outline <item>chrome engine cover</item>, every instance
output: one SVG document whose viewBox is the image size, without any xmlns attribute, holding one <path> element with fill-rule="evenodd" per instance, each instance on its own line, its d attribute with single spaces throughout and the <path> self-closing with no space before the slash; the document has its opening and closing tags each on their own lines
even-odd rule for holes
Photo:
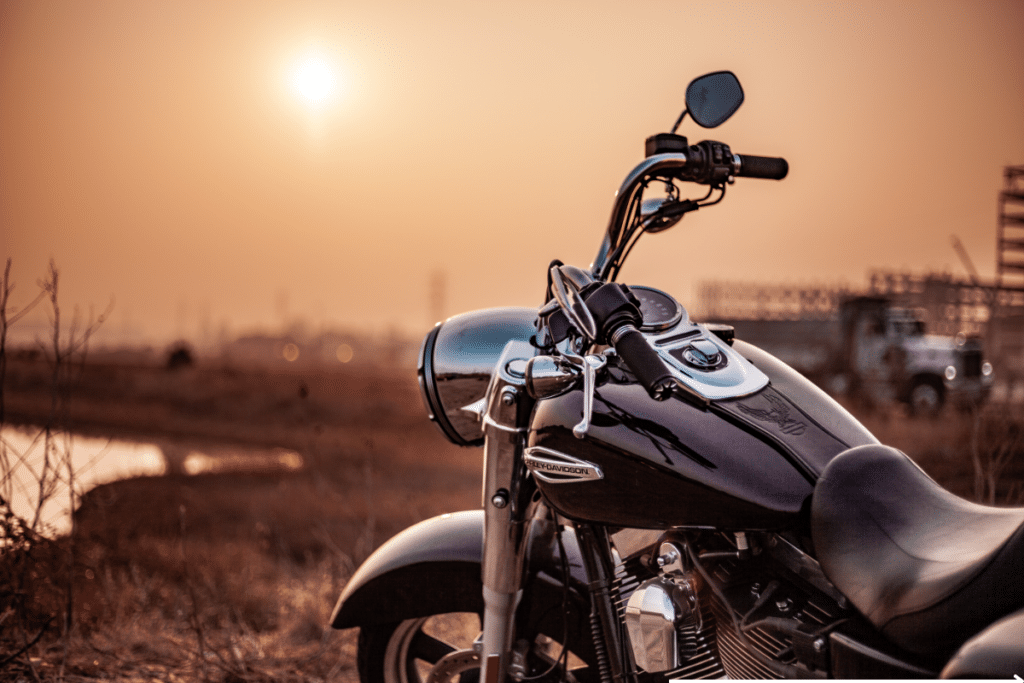
<svg viewBox="0 0 1024 683">
<path fill-rule="evenodd" d="M 625 612 L 625 621 L 635 662 L 637 666 L 650 673 L 671 671 L 682 665 L 683 658 L 679 643 L 679 628 L 701 620 L 697 596 L 690 581 L 686 579 L 675 580 L 665 577 L 658 577 L 642 583 L 628 600 Z"/>
</svg>

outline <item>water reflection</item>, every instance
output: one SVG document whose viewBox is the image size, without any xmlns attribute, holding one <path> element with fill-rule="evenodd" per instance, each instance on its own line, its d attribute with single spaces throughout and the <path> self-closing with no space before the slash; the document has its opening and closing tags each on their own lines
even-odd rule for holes
<svg viewBox="0 0 1024 683">
<path fill-rule="evenodd" d="M 51 537 L 70 531 L 70 497 L 68 464 L 73 474 L 76 497 L 101 484 L 137 476 L 191 476 L 208 473 L 293 471 L 302 468 L 303 460 L 299 453 L 287 449 L 213 444 L 200 445 L 168 440 L 146 443 L 127 440 L 60 434 L 51 438 L 48 449 L 42 430 L 4 426 L 0 431 L 0 495 L 10 501 L 13 512 L 31 524 L 35 519 L 37 531 Z"/>
<path fill-rule="evenodd" d="M 294 471 L 300 469 L 303 463 L 301 456 L 294 451 L 279 448 L 263 450 L 224 450 L 208 452 L 190 451 L 183 461 L 183 472 L 188 475 L 194 475 L 206 473 Z"/>
</svg>

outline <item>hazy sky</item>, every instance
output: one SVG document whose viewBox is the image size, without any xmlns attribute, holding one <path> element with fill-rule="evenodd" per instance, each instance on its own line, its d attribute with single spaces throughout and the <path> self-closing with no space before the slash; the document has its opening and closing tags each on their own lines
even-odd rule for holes
<svg viewBox="0 0 1024 683">
<path fill-rule="evenodd" d="M 540 304 L 546 264 L 553 258 L 586 267 L 596 253 L 619 181 L 642 158 L 644 137 L 668 130 L 681 109 L 686 82 L 704 72 L 731 68 L 743 83 L 747 100 L 730 122 L 711 132 L 683 124 L 691 142 L 713 136 L 742 153 L 786 156 L 792 170 L 784 182 L 739 180 L 721 205 L 690 216 L 670 232 L 644 238 L 623 271 L 622 280 L 662 287 L 686 302 L 702 279 L 861 284 L 868 268 L 964 271 L 949 241 L 956 233 L 984 276 L 994 273 L 996 200 L 1005 164 L 1024 164 L 1024 2 L 565 2 L 250 2 L 56 2 L 5 0 L 0 6 L 0 256 L 13 258 L 17 302 L 27 299 L 52 256 L 62 271 L 65 305 L 102 306 L 116 297 L 110 333 L 139 328 L 152 335 L 196 335 L 200 327 L 277 327 L 285 316 L 379 330 L 427 331 L 432 273 L 446 273 L 445 315 L 487 306 Z M 319 104 L 304 99 L 293 83 L 297 67 L 312 54 L 334 75 L 335 87 Z"/>
</svg>

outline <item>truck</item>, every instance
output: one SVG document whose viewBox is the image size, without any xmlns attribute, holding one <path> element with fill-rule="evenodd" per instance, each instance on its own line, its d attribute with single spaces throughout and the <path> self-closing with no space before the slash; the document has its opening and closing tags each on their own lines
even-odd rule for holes
<svg viewBox="0 0 1024 683">
<path fill-rule="evenodd" d="M 837 316 L 826 320 L 713 320 L 734 326 L 736 337 L 761 347 L 795 368 L 833 395 L 844 395 L 869 405 L 903 404 L 915 415 L 937 415 L 947 404 L 965 410 L 983 403 L 991 391 L 993 376 L 992 364 L 986 360 L 981 339 L 963 334 L 948 336 L 928 334 L 923 315 L 916 309 L 898 306 L 885 296 L 850 296 L 839 303 Z"/>
</svg>

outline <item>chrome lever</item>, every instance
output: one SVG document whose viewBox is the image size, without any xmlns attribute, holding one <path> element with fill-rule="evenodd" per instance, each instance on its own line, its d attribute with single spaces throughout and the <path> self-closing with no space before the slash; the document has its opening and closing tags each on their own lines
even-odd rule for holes
<svg viewBox="0 0 1024 683">
<path fill-rule="evenodd" d="M 569 321 L 584 338 L 585 344 L 591 344 L 597 339 L 598 335 L 596 324 L 589 309 L 580 295 L 582 278 L 590 278 L 585 272 L 571 266 L 553 266 L 550 270 L 553 294 L 559 305 Z M 565 283 L 569 283 L 572 287 L 567 287 Z"/>
<path fill-rule="evenodd" d="M 592 416 L 593 403 L 596 384 L 596 373 L 606 365 L 606 359 L 602 356 L 588 355 L 582 358 L 584 383 L 583 391 L 584 395 L 583 420 L 573 428 L 573 433 L 576 438 L 580 439 L 584 438 L 590 427 Z"/>
</svg>

